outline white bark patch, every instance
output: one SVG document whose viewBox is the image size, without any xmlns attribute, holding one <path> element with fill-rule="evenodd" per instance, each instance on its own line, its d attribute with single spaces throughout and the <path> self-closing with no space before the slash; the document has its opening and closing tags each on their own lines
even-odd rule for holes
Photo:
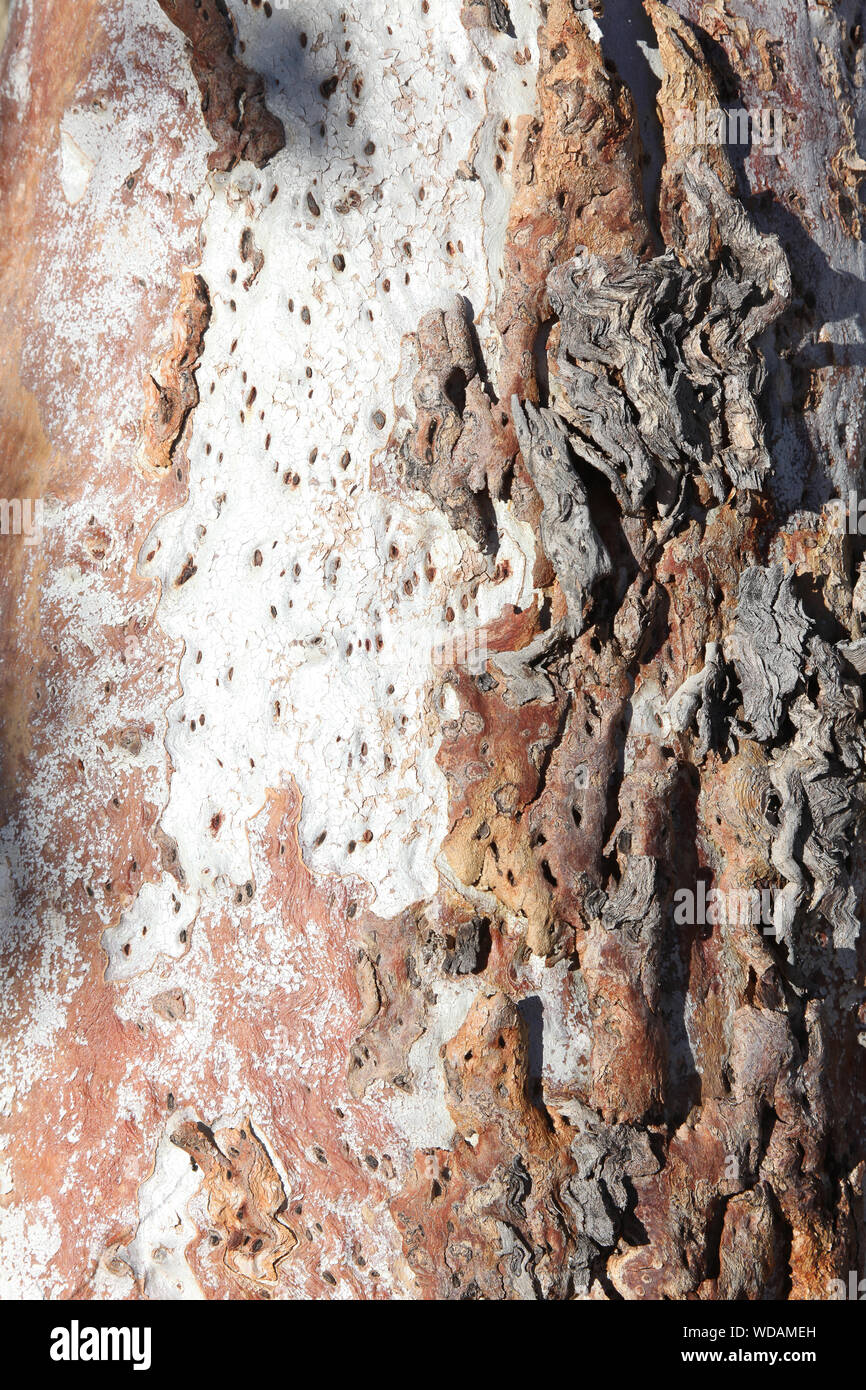
<svg viewBox="0 0 866 1390">
<path fill-rule="evenodd" d="M 190 930 L 195 917 L 197 902 L 195 896 L 184 892 L 173 878 L 166 873 L 158 883 L 144 883 L 128 911 L 124 912 L 116 927 L 108 929 L 103 935 L 102 944 L 109 958 L 105 977 L 107 981 L 126 980 L 148 969 L 160 955 L 176 958 L 185 955 Z"/>
<path fill-rule="evenodd" d="M 170 711 L 167 744 L 175 771 L 162 827 L 176 839 L 190 887 L 207 893 L 220 881 L 244 885 L 251 875 L 246 827 L 270 788 L 295 778 L 304 797 L 300 836 L 305 859 L 315 870 L 356 874 L 371 885 L 374 910 L 387 916 L 436 890 L 434 855 L 446 829 L 447 788 L 434 762 L 440 733 L 430 702 L 434 655 L 454 593 L 473 593 L 462 622 L 471 629 L 527 597 L 525 558 L 505 531 L 501 556 L 513 558 L 512 577 L 495 587 L 486 579 L 489 566 L 423 497 L 399 500 L 372 484 L 371 470 L 394 423 L 403 340 L 424 313 L 462 292 L 477 310 L 494 307 L 485 241 L 489 218 L 485 182 L 458 176 L 490 119 L 486 110 L 514 97 L 516 39 L 490 35 L 504 78 L 486 68 L 451 4 L 390 18 L 393 35 L 361 9 L 317 8 L 306 50 L 297 41 L 301 20 L 276 11 L 271 22 L 237 7 L 247 64 L 279 76 L 268 102 L 287 127 L 287 147 L 259 174 L 246 165 L 215 180 L 201 269 L 212 299 L 190 450 L 190 501 L 158 525 L 143 550 L 157 552 L 142 571 L 161 580 L 160 624 L 187 648 L 180 671 L 184 695 Z M 510 193 L 503 185 L 491 236 L 501 242 Z M 334 75 L 339 82 L 326 102 L 319 85 Z"/>
<path fill-rule="evenodd" d="M 139 1190 L 139 1220 L 134 1240 L 126 1249 L 125 1255 L 146 1297 L 167 1300 L 196 1300 L 205 1297 L 185 1259 L 185 1248 L 198 1232 L 187 1212 L 188 1205 L 201 1186 L 202 1171 L 194 1171 L 187 1153 L 172 1143 L 170 1135 L 179 1120 L 196 1117 L 190 1112 L 178 1112 L 160 1139 L 152 1173 Z"/>
<path fill-rule="evenodd" d="M 381 1097 L 383 1107 L 405 1142 L 417 1148 L 451 1148 L 456 1127 L 447 1107 L 441 1049 L 461 1028 L 477 993 L 477 983 L 471 976 L 468 980 L 436 981 L 436 1002 L 429 1010 L 424 1033 L 410 1049 L 406 1058 L 411 1072 L 420 1081 L 410 1092 L 389 1088 Z"/>
<path fill-rule="evenodd" d="M 73 206 L 81 200 L 85 193 L 96 161 L 89 156 L 66 130 L 61 130 L 60 150 L 61 162 L 61 181 L 65 198 Z"/>
<path fill-rule="evenodd" d="M 46 1196 L 31 1205 L 23 1205 L 5 1213 L 0 1233 L 0 1299 L 32 1300 L 50 1297 L 52 1289 L 50 1274 L 51 1264 L 61 1245 L 61 1230 L 50 1201 Z"/>
</svg>

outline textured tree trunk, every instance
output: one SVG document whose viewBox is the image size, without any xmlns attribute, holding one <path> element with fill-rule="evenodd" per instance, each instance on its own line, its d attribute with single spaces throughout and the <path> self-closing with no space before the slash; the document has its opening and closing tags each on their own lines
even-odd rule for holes
<svg viewBox="0 0 866 1390">
<path fill-rule="evenodd" d="M 14 0 L 0 74 L 0 489 L 0 713 L 2 717 L 0 1282 L 9 1298 L 831 1299 L 865 1270 L 866 1137 L 863 794 L 866 578 L 859 507 L 864 448 L 863 51 L 860 1 L 684 0 L 573 7 L 569 0 L 269 0 Z"/>
</svg>

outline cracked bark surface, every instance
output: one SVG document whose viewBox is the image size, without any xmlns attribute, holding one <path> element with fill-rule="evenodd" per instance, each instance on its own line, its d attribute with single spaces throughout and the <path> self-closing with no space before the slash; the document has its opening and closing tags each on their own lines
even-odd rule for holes
<svg viewBox="0 0 866 1390">
<path fill-rule="evenodd" d="M 258 5 L 94 1 L 14 10 L 0 83 L 3 211 L 2 482 L 8 496 L 46 495 L 49 521 L 38 548 L 4 536 L 2 677 L 4 981 L 0 1238 L 11 1297 L 701 1300 L 828 1298 L 866 1251 L 863 629 L 866 581 L 862 541 L 842 528 L 832 499 L 862 485 L 864 271 L 858 205 L 863 62 L 858 4 L 800 8 L 783 32 L 771 1 L 646 3 L 658 109 L 641 111 L 617 69 L 606 17 L 561 0 L 435 0 L 399 17 L 351 5 L 307 21 Z M 732 101 L 785 108 L 782 153 L 679 139 L 681 109 Z M 640 124 L 664 151 L 656 203 L 645 205 Z M 68 54 L 65 87 L 45 81 L 59 51 Z M 142 91 L 163 123 L 155 137 L 141 113 Z M 123 237 L 135 264 L 121 284 Z"/>
</svg>

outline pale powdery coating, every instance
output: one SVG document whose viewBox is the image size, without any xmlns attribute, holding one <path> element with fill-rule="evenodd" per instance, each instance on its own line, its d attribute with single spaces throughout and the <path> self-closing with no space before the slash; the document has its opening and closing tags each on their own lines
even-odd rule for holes
<svg viewBox="0 0 866 1390">
<path fill-rule="evenodd" d="M 33 1207 L 5 1208 L 0 1226 L 0 1299 L 30 1299 L 51 1298 L 53 1288 L 50 1272 L 51 1261 L 61 1245 L 61 1231 L 48 1198 L 43 1198 Z"/>
<path fill-rule="evenodd" d="M 193 183 L 193 170 L 204 168 L 203 151 L 186 150 L 174 121 L 178 89 L 193 103 L 198 95 L 180 37 L 153 0 L 130 0 L 107 16 L 117 36 L 111 56 L 124 75 L 122 100 L 71 105 L 64 117 L 54 157 L 57 182 L 48 275 L 40 280 L 36 315 L 22 346 L 21 379 L 39 378 L 46 396 L 45 426 L 58 457 L 77 456 L 87 445 L 89 423 L 70 410 L 61 386 L 61 364 L 71 359 L 86 380 L 103 381 L 103 325 L 133 325 L 140 296 L 134 277 L 140 273 L 148 285 L 160 280 L 163 240 L 171 235 L 171 212 L 160 198 L 143 199 L 130 217 L 118 202 L 126 179 L 147 163 L 148 186 L 167 193 L 179 184 L 184 198 L 210 195 Z M 161 728 L 165 711 L 127 686 L 123 648 L 106 648 L 106 631 L 144 629 L 149 616 L 146 603 L 124 607 L 108 579 L 113 566 L 134 563 L 124 552 L 124 534 L 117 526 L 112 474 L 129 453 L 122 436 L 140 420 L 142 399 L 129 397 L 118 414 L 99 411 L 101 453 L 92 473 L 110 480 L 76 501 L 49 495 L 45 499 L 45 552 L 62 560 L 46 570 L 41 597 L 42 622 L 53 621 L 69 682 L 63 690 L 64 737 L 33 769 L 17 822 L 6 824 L 0 833 L 0 906 L 9 931 L 19 933 L 22 949 L 34 940 L 49 973 L 32 1021 L 2 1046 L 0 1067 L 24 1094 L 45 1058 L 48 999 L 58 995 L 52 1029 L 60 1029 L 66 1016 L 53 975 L 64 978 L 67 999 L 81 984 L 70 919 L 62 909 L 45 916 L 16 916 L 15 895 L 37 882 L 61 905 L 76 881 L 89 882 L 92 868 L 71 837 L 65 860 L 53 876 L 42 851 L 57 838 L 58 818 L 75 813 L 61 787 L 70 758 L 80 758 L 86 768 L 86 794 L 94 805 L 107 806 L 115 788 L 115 768 L 133 762 L 151 773 L 150 795 L 159 805 L 168 794 L 165 750 L 155 738 L 133 755 L 111 738 L 111 732 L 135 721 Z M 93 164 L 86 189 L 71 209 L 68 204 L 62 134 L 68 125 Z M 99 569 L 80 565 L 81 545 L 91 522 L 108 536 L 104 563 Z M 71 304 L 65 270 L 76 265 L 87 292 Z M 93 890 L 97 909 L 108 924 L 117 910 L 98 886 Z M 15 59 L 29 72 L 31 20 Z M 17 84 L 15 93 L 22 116 L 29 98 L 29 81 Z M 95 71 L 93 86 L 107 87 L 113 73 Z M 42 546 L 28 557 L 34 567 L 45 564 Z M 151 69 L 145 73 L 139 60 L 144 49 Z M 55 470 L 62 485 L 64 467 Z"/>
<path fill-rule="evenodd" d="M 165 246 L 176 240 L 171 197 L 211 196 L 202 185 L 207 139 L 191 149 L 177 120 L 181 92 L 191 110 L 198 97 L 181 38 L 153 0 L 126 0 L 122 7 L 107 2 L 101 18 L 110 37 L 110 59 L 97 59 L 89 76 L 90 92 L 113 90 L 111 101 L 76 93 L 46 154 L 40 193 L 43 217 L 34 235 L 33 306 L 24 328 L 20 366 L 22 384 L 38 386 L 42 423 L 57 463 L 46 500 L 43 543 L 27 552 L 27 582 L 20 585 L 17 616 L 26 633 L 26 602 L 37 592 L 42 632 L 54 631 L 67 679 L 46 693 L 62 712 L 62 735 L 47 755 L 32 763 L 16 819 L 9 816 L 0 835 L 0 914 L 3 924 L 2 986 L 17 983 L 22 959 L 29 959 L 27 1007 L 5 1028 L 0 1051 L 0 1113 L 11 1120 L 35 1085 L 47 1087 L 56 1100 L 44 1117 L 45 1134 L 68 1146 L 68 1160 L 56 1196 L 32 1199 L 15 1185 L 15 1147 L 5 1153 L 0 1228 L 4 1297 L 69 1297 L 71 1289 L 53 1265 L 70 1236 L 67 1195 L 87 1189 L 89 1152 L 77 1149 L 82 1118 L 73 1099 L 87 1080 L 58 1071 L 58 1050 L 84 1039 L 63 1037 L 82 992 L 98 993 L 98 985 L 80 950 L 80 925 L 69 902 L 94 873 L 86 846 L 92 828 L 110 837 L 109 808 L 119 771 L 133 763 L 147 775 L 143 800 L 161 804 L 167 796 L 167 761 L 159 736 L 165 714 L 156 697 L 164 682 L 158 673 L 131 690 L 123 660 L 123 631 L 144 630 L 154 602 L 137 580 L 138 598 L 124 607 L 112 578 L 120 566 L 134 566 L 128 545 L 128 519 L 117 519 L 117 471 L 129 469 L 129 437 L 137 428 L 143 402 L 137 390 L 107 409 L 77 410 L 65 395 L 64 372 L 70 368 L 91 385 L 88 403 L 111 398 L 105 340 L 135 332 L 143 288 L 156 295 L 165 276 Z M 22 38 L 6 69 L 4 123 L 13 128 L 25 116 L 34 85 L 34 15 L 27 5 Z M 95 1265 L 112 1216 L 91 1203 L 88 1213 L 89 1252 Z M 93 460 L 87 497 L 75 499 L 66 494 L 71 461 Z M 132 722 L 157 731 L 134 752 L 116 742 L 116 732 Z M 83 545 L 92 528 L 105 538 L 105 556 L 100 565 L 82 563 Z M 119 910 L 100 884 L 93 889 L 94 907 L 108 926 Z M 68 767 L 81 760 L 80 801 L 68 795 Z M 135 176 L 142 193 L 135 208 L 122 203 L 124 187 Z M 68 293 L 76 277 L 81 293 Z"/>
<path fill-rule="evenodd" d="M 196 1235 L 196 1227 L 187 1213 L 187 1207 L 201 1185 L 202 1173 L 193 1171 L 188 1155 L 170 1141 L 174 1123 L 160 1137 L 153 1172 L 139 1190 L 139 1219 L 135 1239 L 125 1252 L 127 1261 L 147 1297 L 162 1300 L 195 1300 L 204 1297 L 186 1261 L 184 1249 Z M 177 1119 L 197 1119 L 192 1112 L 179 1112 Z"/>
<path fill-rule="evenodd" d="M 334 6 L 306 14 L 276 12 L 269 24 L 237 7 L 246 63 L 266 73 L 279 55 L 279 82 L 269 101 L 287 128 L 287 147 L 260 174 L 246 165 L 215 179 L 201 269 L 214 307 L 198 378 L 201 400 L 194 414 L 188 505 L 159 524 L 144 547 L 143 572 L 162 581 L 159 623 L 184 645 L 181 700 L 170 710 L 167 745 L 175 772 L 162 826 L 177 842 L 190 886 L 208 891 L 221 880 L 243 885 L 250 877 L 246 823 L 264 803 L 266 789 L 296 780 L 304 797 L 300 837 L 305 860 L 314 870 L 354 874 L 373 888 L 371 907 L 387 916 L 436 890 L 434 854 L 446 830 L 447 790 L 435 763 L 440 721 L 431 706 L 434 646 L 449 635 L 445 610 L 471 595 L 462 623 L 470 629 L 531 598 L 526 560 L 502 507 L 500 560 L 510 560 L 511 578 L 493 586 L 490 563 L 424 499 L 388 497 L 370 481 L 407 382 L 404 339 L 425 312 L 462 293 L 479 312 L 482 342 L 490 336 L 491 283 L 483 239 L 491 202 L 500 220 L 491 236 L 502 237 L 509 202 L 502 178 L 478 155 L 478 180 L 458 176 L 477 135 L 499 124 L 485 109 L 485 83 L 497 87 L 451 4 L 430 12 L 389 16 L 393 34 L 367 11 Z M 513 101 L 516 41 L 500 35 L 494 44 Z M 340 80 L 326 102 L 319 85 L 334 74 Z M 310 42 L 303 50 L 296 36 L 308 18 Z"/>
<path fill-rule="evenodd" d="M 167 743 L 174 771 L 162 828 L 176 840 L 189 885 L 207 893 L 256 879 L 246 829 L 271 789 L 296 780 L 304 797 L 299 840 L 313 869 L 355 875 L 372 888 L 371 904 L 385 916 L 436 890 L 435 852 L 446 830 L 447 793 L 435 763 L 440 721 L 432 706 L 434 646 L 449 635 L 444 612 L 466 592 L 472 599 L 466 624 L 470 628 L 531 599 L 532 538 L 499 507 L 500 559 L 508 559 L 512 579 L 495 587 L 484 578 L 489 565 L 418 495 L 408 505 L 372 486 L 369 467 L 394 423 L 395 401 L 406 410 L 412 369 L 403 340 L 425 312 L 461 292 L 481 311 L 480 337 L 496 357 L 489 319 L 494 299 L 482 237 L 495 208 L 491 243 L 502 240 L 509 199 L 490 160 L 483 182 L 456 178 L 484 118 L 484 86 L 496 87 L 450 6 L 439 15 L 395 18 L 393 44 L 355 10 L 310 22 L 312 75 L 286 83 L 290 99 L 271 94 L 270 104 L 287 126 L 287 148 L 259 175 L 246 166 L 215 180 L 201 269 L 214 307 L 198 379 L 201 400 L 193 416 L 189 505 L 160 523 L 144 548 L 144 571 L 161 579 L 160 625 L 185 644 L 181 700 L 170 710 Z M 264 1025 L 271 1061 L 321 1084 L 325 1039 L 336 1027 L 327 990 L 310 992 L 303 970 L 314 971 L 323 930 L 310 922 L 294 953 L 283 943 L 279 985 L 297 998 L 292 1031 Z M 455 987 L 441 994 L 442 1022 L 433 1010 L 417 1061 L 425 1094 L 387 1103 L 392 1123 L 405 1133 L 404 1163 L 415 1145 L 447 1144 L 453 1132 L 439 1072 L 438 1047 L 460 1025 L 470 991 Z M 348 72 L 325 108 L 318 84 L 344 65 L 336 56 L 346 36 L 366 93 L 353 128 L 346 125 Z M 185 979 L 197 1011 L 188 1046 L 209 1048 L 212 1025 L 192 961 L 170 978 Z M 266 71 L 273 34 L 238 9 L 246 62 Z M 243 974 L 252 990 L 262 990 L 261 962 L 248 960 Z M 385 1266 L 393 1237 L 385 1228 L 378 1238 Z M 526 40 L 538 16 L 525 14 Z"/>
<path fill-rule="evenodd" d="M 149 698 L 127 696 L 121 650 L 105 650 L 106 631 L 140 631 L 153 615 L 146 599 L 124 610 L 99 570 L 83 571 L 71 558 L 53 570 L 42 603 L 61 616 L 61 651 L 69 673 L 69 742 L 36 769 L 21 822 L 3 844 L 9 881 L 27 883 L 57 825 L 57 786 L 70 756 L 85 763 L 88 805 L 109 803 L 116 767 L 132 764 L 148 772 L 148 799 L 165 807 L 161 826 L 177 840 L 187 888 L 164 876 L 123 910 L 92 884 L 120 1018 L 159 1033 L 163 1048 L 146 1081 L 161 1092 L 208 1061 L 220 1078 L 216 1088 L 197 1080 L 202 1116 L 251 1113 L 266 1143 L 277 1098 L 249 1094 L 251 1066 L 341 1090 L 346 1060 L 327 1041 L 351 1030 L 346 996 L 331 986 L 332 944 L 322 923 L 286 920 L 260 905 L 269 870 L 254 833 L 269 789 L 297 782 L 303 798 L 300 845 L 313 870 L 353 875 L 358 896 L 386 915 L 436 889 L 435 854 L 445 829 L 448 792 L 434 761 L 441 732 L 432 649 L 452 635 L 444 614 L 454 604 L 463 633 L 532 598 L 533 535 L 501 504 L 496 513 L 508 579 L 492 583 L 492 565 L 418 493 L 402 499 L 383 445 L 411 421 L 412 333 L 423 313 L 462 293 L 470 300 L 492 379 L 500 347 L 492 324 L 511 190 L 507 172 L 494 169 L 500 125 L 534 106 L 537 2 L 510 6 L 516 37 L 463 29 L 453 0 L 395 15 L 386 6 L 259 12 L 233 3 L 248 64 L 268 78 L 268 103 L 287 126 L 287 148 L 261 173 L 248 166 L 201 181 L 210 139 L 176 141 L 164 88 L 184 91 L 192 108 L 200 101 L 179 34 L 153 0 L 131 0 L 111 16 L 119 62 L 140 89 L 139 104 L 71 102 L 57 133 L 53 266 L 40 288 L 39 315 L 52 329 L 52 352 L 25 348 L 23 372 L 47 374 L 47 412 L 57 448 L 81 449 L 85 434 L 55 383 L 70 356 L 90 381 L 100 382 L 100 323 L 133 332 L 138 277 L 153 285 L 171 212 L 157 195 L 124 207 L 120 193 L 147 150 L 148 186 L 206 215 L 203 274 L 213 302 L 192 428 L 189 504 L 165 518 L 141 553 L 156 552 L 143 571 L 163 582 L 155 620 L 179 646 L 182 698 L 165 710 L 156 675 Z M 198 1296 L 184 1257 L 191 1196 L 167 1133 L 149 1124 L 154 1176 L 141 1171 L 138 1210 L 123 1210 L 138 1232 L 127 1252 L 144 1289 L 162 1296 Z M 26 942 L 38 932 L 45 973 L 40 999 L 3 1068 L 22 1093 L 52 1069 L 51 1042 L 75 993 L 88 985 L 75 956 L 73 917 L 61 912 L 15 924 Z M 114 519 L 113 472 L 129 466 L 129 437 L 140 425 L 143 400 L 135 393 L 101 416 L 93 486 L 80 502 L 46 498 L 47 526 L 73 554 L 92 518 L 110 537 L 105 566 L 134 564 Z M 439 1080 L 430 1077 L 430 1100 L 419 1112 L 384 1103 L 380 1088 L 347 1111 L 343 1134 L 354 1152 L 388 1113 L 393 1163 L 404 1175 L 416 1143 L 447 1142 L 451 1129 Z M 219 1015 L 221 957 L 211 929 L 218 917 L 236 925 L 240 1002 L 287 996 L 290 1006 L 262 1019 L 259 1056 L 243 1057 Z M 49 1202 L 28 1209 L 24 1193 L 2 1215 L 16 1258 L 13 1287 L 51 1293 L 55 1225 Z M 399 1240 L 391 1222 L 357 1211 L 348 1194 L 336 1203 L 344 1228 L 368 1240 L 391 1289 L 400 1293 Z M 469 996 L 447 985 L 430 1012 L 430 1035 L 443 1040 L 459 1023 Z M 49 890 L 64 903 L 67 885 L 90 880 L 90 866 L 73 846 Z M 120 1115 L 137 1116 L 143 1076 L 131 1061 L 116 1096 Z M 173 1025 L 152 1012 L 154 996 L 179 987 L 189 1012 Z M 62 266 L 75 260 L 89 289 L 83 303 L 69 303 Z M 121 1297 L 130 1283 L 101 1264 L 93 1289 Z M 112 736 L 132 720 L 157 732 L 132 749 Z M 106 1213 L 88 1235 L 94 1266 L 108 1231 Z M 70 1181 L 75 1181 L 75 1117 L 57 1114 L 70 1133 Z M 306 1293 L 308 1272 L 298 1264 L 292 1292 Z M 256 251 L 241 260 L 241 236 L 249 227 Z M 339 85 L 326 102 L 319 85 L 335 74 Z M 265 262 L 247 289 L 260 250 Z"/>
</svg>

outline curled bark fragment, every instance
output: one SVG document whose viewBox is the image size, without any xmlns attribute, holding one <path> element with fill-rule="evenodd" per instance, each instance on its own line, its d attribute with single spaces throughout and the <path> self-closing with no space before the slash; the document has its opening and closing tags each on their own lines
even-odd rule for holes
<svg viewBox="0 0 866 1390">
<path fill-rule="evenodd" d="M 487 28 L 501 33 L 514 34 L 508 6 L 505 0 L 464 0 L 461 12 L 461 21 L 467 30 L 475 28 Z"/>
<path fill-rule="evenodd" d="M 776 565 L 768 569 L 756 566 L 747 570 L 741 578 L 734 641 L 734 661 L 740 682 L 745 723 L 742 732 L 763 742 L 777 736 L 786 708 L 786 699 L 794 690 L 800 678 L 804 662 L 804 640 L 809 629 L 809 623 L 793 591 L 794 573 Z"/>
<path fill-rule="evenodd" d="M 480 547 L 484 547 L 493 521 L 492 497 L 498 496 L 508 458 L 503 446 L 507 417 L 493 405 L 482 384 L 465 301 L 459 299 L 450 310 L 427 313 L 419 325 L 417 338 L 420 367 L 412 385 L 417 413 L 416 428 L 404 451 L 406 482 L 428 493 L 446 513 L 454 526 L 464 529 Z"/>
<path fill-rule="evenodd" d="M 160 471 L 169 468 L 176 448 L 183 435 L 189 415 L 200 399 L 195 374 L 198 367 L 211 314 L 210 300 L 204 278 L 190 271 L 185 271 L 181 278 L 179 302 L 174 314 L 171 346 L 163 356 L 158 367 L 159 381 L 150 373 L 144 380 L 145 404 L 142 428 L 147 461 Z"/>
<path fill-rule="evenodd" d="M 161 8 L 186 36 L 190 44 L 189 54 L 192 71 L 200 90 L 202 115 L 217 147 L 208 157 L 208 165 L 212 170 L 229 171 L 243 158 L 262 169 L 285 145 L 285 132 L 282 123 L 265 105 L 264 79 L 244 65 L 235 55 L 235 24 L 225 4 L 215 0 L 208 6 L 192 0 L 159 0 Z"/>
<path fill-rule="evenodd" d="M 512 405 L 512 415 L 523 458 L 542 501 L 541 534 L 546 555 L 552 563 L 565 598 L 568 612 L 567 631 L 574 637 L 582 630 L 587 599 L 598 581 L 611 572 L 610 558 L 592 522 L 586 491 L 570 458 L 567 434 L 552 411 L 535 409 L 528 401 L 523 409 L 515 396 Z"/>
<path fill-rule="evenodd" d="M 699 737 L 695 756 L 700 760 L 711 751 L 716 751 L 722 747 L 727 734 L 722 703 L 725 696 L 728 682 L 718 642 L 707 642 L 703 669 L 690 676 L 668 701 L 667 714 L 672 730 L 682 733 L 695 721 Z"/>
<path fill-rule="evenodd" d="M 566 423 L 573 451 L 606 477 L 625 512 L 639 511 L 653 492 L 661 515 L 670 513 L 681 497 L 684 477 L 702 474 L 719 502 L 731 488 L 759 488 L 770 467 L 755 397 L 762 382 L 762 366 L 751 340 L 781 311 L 791 284 L 786 262 L 776 239 L 762 237 L 749 227 L 742 211 L 699 157 L 694 157 L 682 174 L 695 214 L 695 229 L 685 249 L 686 264 L 672 251 L 641 264 L 632 258 L 604 259 L 585 251 L 550 276 L 549 295 L 560 320 L 552 401 Z M 711 214 L 716 218 L 724 250 L 713 251 L 706 234 Z"/>
<path fill-rule="evenodd" d="M 173 1143 L 186 1151 L 204 1173 L 208 1218 L 213 1228 L 210 1242 L 230 1273 L 242 1287 L 254 1292 L 276 1284 L 279 1265 L 298 1244 L 296 1235 L 283 1217 L 288 1197 L 267 1150 L 247 1118 L 242 1127 L 212 1130 L 206 1125 L 187 1120 L 179 1125 L 171 1136 Z"/>
</svg>

